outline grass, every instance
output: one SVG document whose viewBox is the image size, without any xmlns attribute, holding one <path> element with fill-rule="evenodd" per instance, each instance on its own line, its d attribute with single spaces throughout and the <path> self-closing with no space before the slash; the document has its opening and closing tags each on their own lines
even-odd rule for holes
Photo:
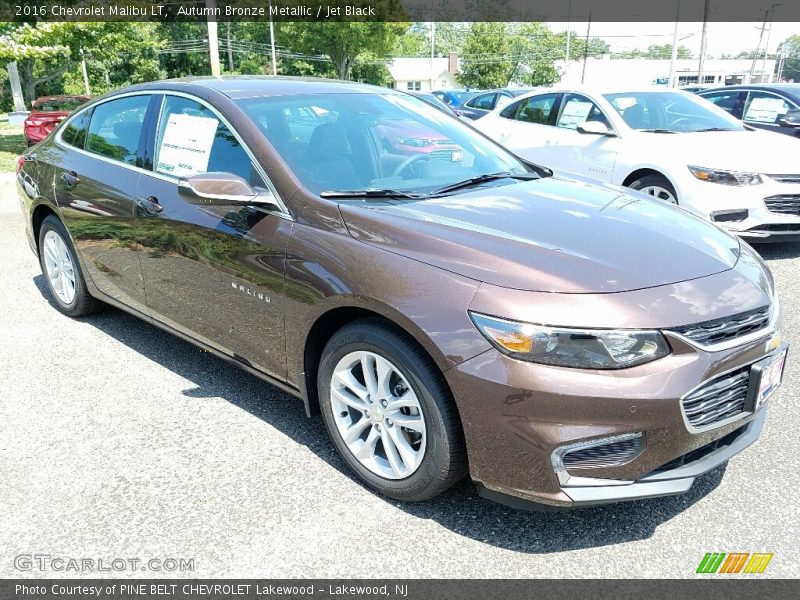
<svg viewBox="0 0 800 600">
<path fill-rule="evenodd" d="M 0 173 L 13 173 L 15 169 L 18 156 L 26 150 L 26 146 L 23 134 L 23 128 L 9 126 L 7 115 L 0 113 Z"/>
</svg>

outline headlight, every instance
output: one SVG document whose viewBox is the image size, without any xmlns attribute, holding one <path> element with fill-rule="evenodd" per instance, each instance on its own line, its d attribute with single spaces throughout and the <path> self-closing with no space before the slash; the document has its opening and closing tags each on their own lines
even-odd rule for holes
<svg viewBox="0 0 800 600">
<path fill-rule="evenodd" d="M 687 165 L 690 172 L 698 179 L 710 182 L 736 186 L 744 186 L 761 184 L 762 180 L 760 175 L 756 173 L 739 172 L 705 168 L 691 165 Z"/>
<path fill-rule="evenodd" d="M 618 369 L 646 363 L 669 354 L 670 348 L 659 331 L 578 329 L 544 326 L 507 320 L 476 313 L 470 312 L 472 321 L 483 335 L 502 352 L 512 357 L 538 363 L 584 369 Z"/>
</svg>

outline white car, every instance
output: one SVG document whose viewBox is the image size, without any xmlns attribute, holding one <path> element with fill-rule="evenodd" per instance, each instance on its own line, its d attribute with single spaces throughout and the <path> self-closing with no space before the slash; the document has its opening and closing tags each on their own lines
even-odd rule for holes
<svg viewBox="0 0 800 600">
<path fill-rule="evenodd" d="M 474 123 L 475 127 L 527 160 L 567 173 L 573 173 L 636 189 L 681 206 L 753 241 L 769 237 L 773 240 L 800 235 L 800 140 L 751 128 L 700 97 L 682 91 L 660 88 L 631 91 L 601 91 L 578 88 L 555 88 L 527 94 L 492 112 Z"/>
</svg>

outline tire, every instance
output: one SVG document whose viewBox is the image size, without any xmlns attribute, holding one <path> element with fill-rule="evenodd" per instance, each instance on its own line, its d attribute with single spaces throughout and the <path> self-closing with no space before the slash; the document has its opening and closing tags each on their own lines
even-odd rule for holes
<svg viewBox="0 0 800 600">
<path fill-rule="evenodd" d="M 405 332 L 383 320 L 370 318 L 357 321 L 342 328 L 332 337 L 324 348 L 317 376 L 321 412 L 328 432 L 337 450 L 351 469 L 370 488 L 393 499 L 412 502 L 427 500 L 445 491 L 463 478 L 467 471 L 466 451 L 460 420 L 449 390 L 439 369 Z M 375 366 L 373 389 L 382 389 L 373 397 L 368 394 L 363 364 Z M 354 431 L 361 424 L 360 434 L 348 444 L 344 436 L 349 423 Z M 355 445 L 367 454 L 374 436 L 372 458 L 357 459 Z M 346 386 L 335 372 L 355 376 Z M 387 385 L 379 385 L 379 372 L 387 373 L 389 366 L 395 371 L 382 379 Z M 353 405 L 346 405 L 340 400 L 345 397 L 351 402 L 360 400 Z M 388 402 L 399 402 L 400 408 Z M 351 371 L 346 365 L 355 364 Z M 365 408 L 370 415 L 363 415 Z"/>
<path fill-rule="evenodd" d="M 671 182 L 661 175 L 657 174 L 648 174 L 630 183 L 628 187 L 648 194 L 666 202 L 677 205 L 678 199 L 676 192 Z M 659 189 L 664 192 L 660 194 L 656 193 Z"/>
<path fill-rule="evenodd" d="M 39 260 L 50 297 L 58 310 L 64 314 L 73 317 L 89 315 L 101 309 L 104 305 L 89 294 L 75 251 L 63 223 L 52 214 L 43 219 L 39 234 Z"/>
</svg>

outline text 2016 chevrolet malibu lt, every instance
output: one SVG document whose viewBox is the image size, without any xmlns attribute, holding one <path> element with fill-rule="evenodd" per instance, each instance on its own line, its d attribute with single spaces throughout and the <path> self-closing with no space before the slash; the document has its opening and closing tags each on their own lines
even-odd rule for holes
<svg viewBox="0 0 800 600">
<path fill-rule="evenodd" d="M 696 477 L 735 455 L 759 437 L 770 397 L 780 383 L 786 356 L 774 283 L 768 269 L 750 247 L 710 223 L 638 192 L 555 177 L 546 169 L 523 162 L 461 122 L 415 98 L 385 89 L 333 81 L 271 78 L 213 78 L 142 84 L 97 99 L 76 113 L 19 161 L 17 181 L 31 245 L 38 254 L 53 303 L 68 316 L 86 315 L 107 302 L 188 339 L 303 399 L 308 415 L 321 413 L 334 445 L 364 484 L 392 498 L 420 502 L 442 492 L 468 473 L 485 496 L 509 503 L 568 507 L 686 492 Z"/>
</svg>

